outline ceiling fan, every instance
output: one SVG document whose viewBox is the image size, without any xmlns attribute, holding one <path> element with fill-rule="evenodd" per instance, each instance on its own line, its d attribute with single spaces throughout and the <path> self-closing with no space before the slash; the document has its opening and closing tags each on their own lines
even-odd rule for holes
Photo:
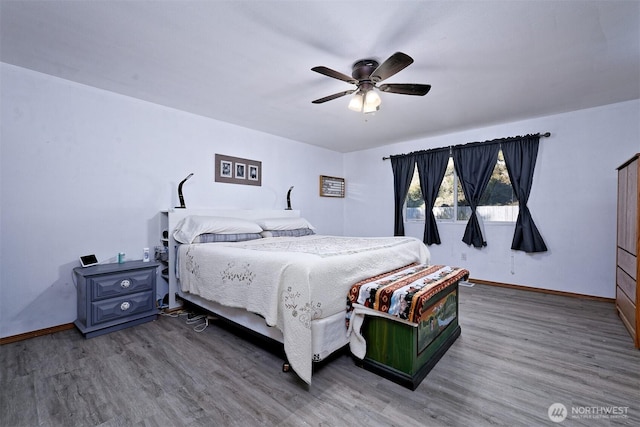
<svg viewBox="0 0 640 427">
<path fill-rule="evenodd" d="M 413 60 L 409 55 L 397 51 L 381 64 L 372 59 L 363 59 L 354 63 L 352 69 L 352 77 L 323 66 L 313 67 L 311 70 L 330 77 L 357 85 L 356 89 L 348 90 L 317 99 L 311 103 L 318 104 L 333 100 L 343 96 L 355 93 L 349 104 L 349 109 L 360 112 L 371 113 L 379 110 L 381 100 L 375 89 L 385 92 L 409 95 L 423 96 L 429 92 L 432 86 L 425 84 L 382 84 L 377 87 L 377 84 L 394 75 L 411 64 Z"/>
</svg>

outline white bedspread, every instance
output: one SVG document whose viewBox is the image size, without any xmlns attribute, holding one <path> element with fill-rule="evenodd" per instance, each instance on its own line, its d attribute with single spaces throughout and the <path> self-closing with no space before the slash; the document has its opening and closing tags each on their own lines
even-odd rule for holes
<svg viewBox="0 0 640 427">
<path fill-rule="evenodd" d="M 268 325 L 277 327 L 283 332 L 285 352 L 292 368 L 305 382 L 311 383 L 312 359 L 311 321 L 345 311 L 347 294 L 353 284 L 364 279 L 414 262 L 427 263 L 429 259 L 428 249 L 421 241 L 408 237 L 382 238 L 364 238 L 311 235 L 312 236 L 267 238 L 237 243 L 214 243 L 183 245 L 179 248 L 179 275 L 182 290 L 228 306 L 245 308 L 264 317 Z"/>
</svg>

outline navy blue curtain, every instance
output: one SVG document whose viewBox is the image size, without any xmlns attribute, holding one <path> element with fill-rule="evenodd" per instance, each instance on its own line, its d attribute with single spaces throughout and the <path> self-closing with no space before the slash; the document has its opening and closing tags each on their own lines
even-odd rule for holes
<svg viewBox="0 0 640 427">
<path fill-rule="evenodd" d="M 445 174 L 449 157 L 449 148 L 423 152 L 416 155 L 416 165 L 418 170 L 422 195 L 425 202 L 425 226 L 423 238 L 423 242 L 428 245 L 435 244 L 441 244 L 435 216 L 433 213 L 433 209 L 439 190 L 441 184 Z"/>
<path fill-rule="evenodd" d="M 478 144 L 468 144 L 463 146 L 453 147 L 452 151 L 454 162 L 454 166 L 464 193 L 465 197 L 471 208 L 472 213 L 466 227 L 462 241 L 477 248 L 486 246 L 476 211 L 477 206 L 484 192 L 493 172 L 497 160 L 497 156 L 500 149 L 500 143 L 480 143 Z"/>
<path fill-rule="evenodd" d="M 516 222 L 516 226 L 511 249 L 520 250 L 528 253 L 545 252 L 547 248 L 534 222 L 527 204 L 531 190 L 539 143 L 539 136 L 535 135 L 508 140 L 502 143 L 502 150 L 510 180 L 515 194 L 519 202 L 519 212 Z"/>
<path fill-rule="evenodd" d="M 413 176 L 415 165 L 415 159 L 413 155 L 399 155 L 397 156 L 390 156 L 391 165 L 394 177 L 394 236 L 404 236 L 404 222 L 403 211 L 404 205 Z"/>
</svg>

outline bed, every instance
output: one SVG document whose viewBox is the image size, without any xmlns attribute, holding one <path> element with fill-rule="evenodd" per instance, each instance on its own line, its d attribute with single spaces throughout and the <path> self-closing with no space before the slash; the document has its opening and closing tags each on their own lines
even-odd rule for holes
<svg viewBox="0 0 640 427">
<path fill-rule="evenodd" d="M 263 335 L 283 343 L 288 362 L 300 378 L 307 383 L 311 383 L 313 363 L 324 359 L 337 350 L 349 344 L 345 319 L 346 298 L 351 286 L 360 281 L 414 263 L 429 263 L 429 251 L 419 239 L 408 237 L 355 237 L 327 236 L 319 234 L 289 235 L 291 228 L 305 222 L 299 211 L 243 210 L 177 210 L 165 212 L 164 221 L 167 231 L 169 251 L 169 304 L 172 309 L 180 305 L 179 299 L 188 301 Z M 195 234 L 253 234 L 251 228 L 242 228 L 244 220 L 259 224 L 261 237 L 244 241 L 203 243 L 191 240 Z M 219 232 L 204 233 L 206 217 L 239 220 L 225 224 L 221 219 L 218 224 L 208 228 Z M 200 217 L 199 223 L 187 226 L 189 232 L 184 232 L 185 223 L 196 217 Z"/>
</svg>

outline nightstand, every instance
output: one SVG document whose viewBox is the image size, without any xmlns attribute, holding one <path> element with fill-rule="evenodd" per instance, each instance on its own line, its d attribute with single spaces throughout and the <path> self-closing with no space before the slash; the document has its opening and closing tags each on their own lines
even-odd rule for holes
<svg viewBox="0 0 640 427">
<path fill-rule="evenodd" d="M 158 263 L 154 262 L 131 261 L 123 263 L 102 264 L 89 267 L 78 267 L 73 270 L 77 284 L 77 318 L 74 323 L 87 339 L 157 319 L 158 310 L 155 302 L 156 296 L 156 280 Z"/>
</svg>

